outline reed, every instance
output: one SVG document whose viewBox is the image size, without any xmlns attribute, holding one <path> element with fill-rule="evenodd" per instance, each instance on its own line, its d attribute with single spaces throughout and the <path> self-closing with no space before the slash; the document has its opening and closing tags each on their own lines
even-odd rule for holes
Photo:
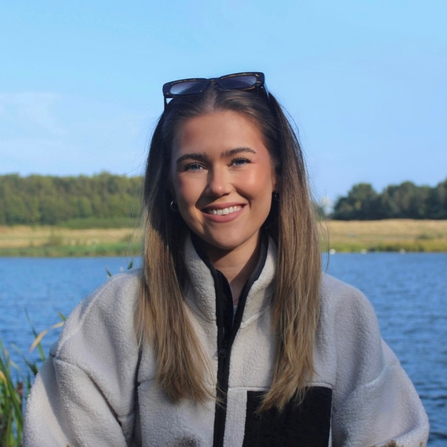
<svg viewBox="0 0 447 447">
<path fill-rule="evenodd" d="M 24 395 L 24 390 L 25 386 L 23 381 L 14 374 L 13 368 L 18 367 L 11 360 L 8 351 L 0 340 L 0 438 L 2 447 L 14 447 L 22 445 L 23 419 Z M 27 385 L 29 385 L 29 379 L 27 379 Z"/>
<path fill-rule="evenodd" d="M 24 354 L 13 344 L 13 347 L 21 357 L 28 370 L 24 378 L 20 374 L 20 370 L 17 364 L 10 359 L 9 351 L 5 347 L 0 338 L 0 447 L 21 447 L 23 439 L 24 412 L 27 398 L 29 394 L 34 377 L 37 375 L 39 368 L 37 362 L 28 360 Z M 35 329 L 26 310 L 25 310 L 27 318 L 35 338 L 30 348 L 30 354 L 36 347 L 39 354 L 39 362 L 44 362 L 46 357 L 40 341 L 51 330 L 62 326 L 66 318 L 60 312 L 59 315 L 62 321 L 39 333 Z"/>
</svg>

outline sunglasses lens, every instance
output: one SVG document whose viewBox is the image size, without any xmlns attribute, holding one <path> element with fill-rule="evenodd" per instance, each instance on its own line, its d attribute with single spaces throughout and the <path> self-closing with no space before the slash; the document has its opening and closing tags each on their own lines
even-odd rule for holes
<svg viewBox="0 0 447 447">
<path fill-rule="evenodd" d="M 163 85 L 163 93 L 165 100 L 165 109 L 169 99 L 180 96 L 195 95 L 202 93 L 211 85 L 216 85 L 223 90 L 243 90 L 248 91 L 261 89 L 268 99 L 268 93 L 264 83 L 264 74 L 260 72 L 247 72 L 223 76 L 218 78 L 209 78 L 211 79 L 199 78 L 189 79 L 174 81 L 167 83 Z"/>
<path fill-rule="evenodd" d="M 207 86 L 208 82 L 206 81 L 185 81 L 187 82 L 182 82 L 172 85 L 169 92 L 173 95 L 190 95 L 197 94 L 203 91 L 203 89 Z"/>
<path fill-rule="evenodd" d="M 244 75 L 242 76 L 236 76 L 219 79 L 218 83 L 222 88 L 240 90 L 249 89 L 255 86 L 257 82 L 257 77 L 253 75 Z"/>
</svg>

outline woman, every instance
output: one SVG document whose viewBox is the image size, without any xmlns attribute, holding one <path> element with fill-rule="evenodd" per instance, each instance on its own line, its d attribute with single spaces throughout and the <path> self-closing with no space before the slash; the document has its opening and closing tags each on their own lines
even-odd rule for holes
<svg viewBox="0 0 447 447">
<path fill-rule="evenodd" d="M 321 273 L 319 245 L 302 153 L 294 133 L 275 98 L 266 89 L 263 73 L 241 73 L 214 79 L 179 80 L 164 85 L 165 108 L 152 138 L 144 186 L 144 250 L 142 271 L 116 276 L 76 307 L 34 384 L 27 409 L 25 445 L 30 446 L 320 446 L 425 445 L 428 432 L 428 420 L 415 390 L 393 353 L 381 339 L 373 308 L 358 290 Z"/>
</svg>

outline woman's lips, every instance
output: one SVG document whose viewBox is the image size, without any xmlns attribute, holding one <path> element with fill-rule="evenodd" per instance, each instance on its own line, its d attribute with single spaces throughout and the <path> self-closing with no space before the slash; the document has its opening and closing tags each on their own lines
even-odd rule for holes
<svg viewBox="0 0 447 447">
<path fill-rule="evenodd" d="M 217 222 L 228 222 L 237 218 L 241 213 L 245 205 L 241 204 L 227 204 L 223 205 L 218 205 L 206 207 L 202 211 L 207 218 L 212 221 Z"/>
<path fill-rule="evenodd" d="M 237 206 L 233 206 L 222 208 L 209 208 L 205 209 L 206 214 L 219 215 L 227 215 L 240 210 L 242 209 L 242 206 L 236 205 Z"/>
</svg>

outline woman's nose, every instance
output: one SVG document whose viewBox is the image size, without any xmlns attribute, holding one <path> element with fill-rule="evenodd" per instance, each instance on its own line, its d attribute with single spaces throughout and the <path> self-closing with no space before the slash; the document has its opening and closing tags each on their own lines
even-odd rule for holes
<svg viewBox="0 0 447 447">
<path fill-rule="evenodd" d="M 231 192 L 231 184 L 228 173 L 226 173 L 224 169 L 216 168 L 218 169 L 211 169 L 208 174 L 206 191 L 208 195 L 215 196 L 220 196 L 228 194 Z"/>
</svg>

